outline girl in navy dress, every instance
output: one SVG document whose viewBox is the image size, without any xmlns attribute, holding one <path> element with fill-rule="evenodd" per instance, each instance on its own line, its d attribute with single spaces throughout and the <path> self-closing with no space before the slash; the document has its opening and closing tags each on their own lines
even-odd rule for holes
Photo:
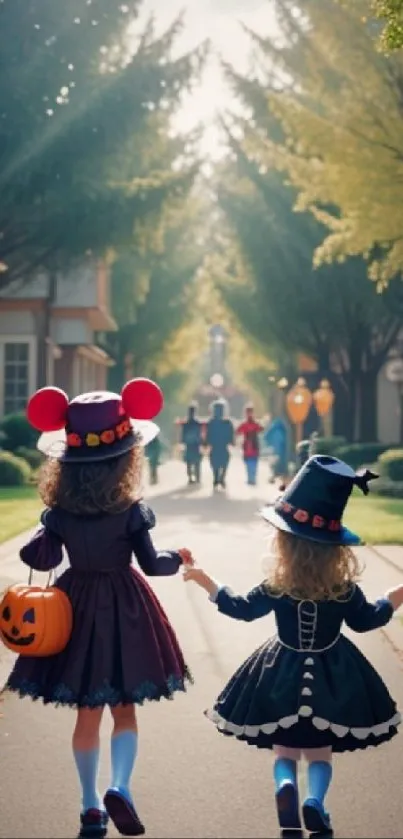
<svg viewBox="0 0 403 839">
<path fill-rule="evenodd" d="M 316 456 L 310 458 L 274 505 L 264 508 L 262 514 L 276 529 L 273 546 L 275 563 L 270 577 L 245 596 L 234 595 L 227 587 L 221 586 L 199 568 L 187 568 L 183 576 L 204 588 L 221 613 L 238 620 L 251 621 L 274 612 L 278 633 L 251 655 L 234 674 L 207 715 L 220 732 L 260 748 L 272 749 L 275 755 L 274 774 L 279 823 L 284 835 L 301 829 L 297 776 L 297 765 L 303 755 L 308 762 L 308 796 L 301 808 L 306 829 L 314 833 L 331 833 L 331 820 L 323 804 L 332 776 L 332 752 L 352 751 L 378 745 L 394 737 L 400 722 L 400 715 L 381 678 L 362 654 L 340 631 L 343 621 L 356 632 L 366 632 L 387 624 L 403 601 L 403 585 L 390 591 L 374 604 L 368 602 L 356 581 L 359 571 L 357 558 L 350 547 L 359 543 L 359 538 L 341 523 L 343 510 L 355 484 L 367 495 L 369 480 L 376 477 L 371 471 L 356 475 L 348 465 L 332 457 Z"/>
<path fill-rule="evenodd" d="M 66 548 L 71 567 L 55 583 L 66 593 L 73 608 L 73 628 L 69 643 L 59 654 L 42 658 L 19 656 L 6 686 L 10 691 L 48 703 L 71 706 L 78 710 L 72 748 L 82 789 L 81 836 L 106 836 L 108 815 L 121 834 L 133 836 L 145 833 L 130 794 L 130 780 L 136 757 L 138 739 L 135 705 L 172 697 L 176 691 L 183 691 L 190 675 L 173 630 L 155 594 L 142 575 L 131 564 L 133 552 L 143 572 L 149 576 L 175 574 L 182 564 L 193 561 L 187 549 L 156 552 L 148 532 L 156 525 L 153 511 L 141 501 L 140 488 L 144 446 L 160 431 L 151 420 L 162 408 L 162 391 L 151 381 L 139 378 L 126 384 L 120 395 L 107 392 L 84 393 L 69 403 L 66 394 L 54 388 L 41 389 L 31 398 L 27 414 L 32 425 L 43 433 L 37 447 L 48 455 L 39 480 L 39 492 L 47 507 L 41 515 L 41 528 L 21 551 L 21 560 L 33 569 L 44 571 L 57 567 L 62 561 L 62 546 Z M 112 779 L 102 803 L 97 787 L 100 724 L 105 705 L 110 707 L 114 723 L 111 744 Z"/>
</svg>

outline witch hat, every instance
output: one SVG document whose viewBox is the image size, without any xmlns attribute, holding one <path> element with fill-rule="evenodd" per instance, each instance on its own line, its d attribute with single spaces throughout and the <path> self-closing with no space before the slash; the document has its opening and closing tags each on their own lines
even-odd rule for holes
<svg viewBox="0 0 403 839">
<path fill-rule="evenodd" d="M 346 463 L 336 458 L 319 454 L 309 458 L 274 504 L 265 506 L 261 512 L 263 518 L 277 528 L 301 538 L 326 544 L 341 545 L 356 545 L 361 543 L 360 537 L 343 525 L 342 520 L 344 511 L 354 486 L 359 487 L 365 495 L 369 493 L 368 482 L 379 476 L 367 469 L 357 473 Z"/>
</svg>

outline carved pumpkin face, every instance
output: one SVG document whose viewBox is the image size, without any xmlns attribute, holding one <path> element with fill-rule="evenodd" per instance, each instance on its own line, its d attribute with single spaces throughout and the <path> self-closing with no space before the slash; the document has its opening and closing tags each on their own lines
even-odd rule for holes
<svg viewBox="0 0 403 839">
<path fill-rule="evenodd" d="M 43 656 L 54 655 L 63 650 L 70 638 L 72 627 L 72 610 L 70 602 L 64 592 L 54 587 L 44 588 L 22 585 L 14 585 L 7 590 L 0 605 L 0 636 L 4 644 L 12 651 L 27 656 Z"/>
</svg>

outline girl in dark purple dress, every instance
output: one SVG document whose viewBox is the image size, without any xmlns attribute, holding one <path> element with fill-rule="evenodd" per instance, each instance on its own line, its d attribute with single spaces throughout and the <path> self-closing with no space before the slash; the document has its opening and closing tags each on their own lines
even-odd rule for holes
<svg viewBox="0 0 403 839">
<path fill-rule="evenodd" d="M 73 608 L 73 630 L 68 644 L 60 654 L 43 658 L 19 656 L 6 686 L 10 691 L 49 703 L 67 705 L 78 709 L 73 739 L 73 751 L 82 789 L 81 836 L 106 836 L 108 815 L 121 834 L 133 836 L 145 833 L 130 794 L 130 780 L 137 753 L 137 728 L 135 704 L 172 697 L 176 691 L 183 691 L 191 678 L 173 630 L 155 594 L 141 574 L 130 564 L 133 552 L 143 572 L 148 576 L 176 574 L 181 565 L 193 563 L 189 550 L 156 552 L 148 532 L 156 524 L 152 510 L 139 499 L 144 446 L 158 433 L 158 427 L 150 421 L 162 408 L 162 392 L 150 380 L 138 379 L 128 383 L 119 395 L 107 392 L 83 394 L 68 402 L 67 396 L 56 388 L 45 388 L 33 395 L 28 406 L 28 420 L 43 433 L 37 445 L 48 457 L 40 475 L 39 490 L 47 508 L 42 512 L 40 529 L 21 551 L 21 559 L 32 569 L 43 571 L 55 568 L 62 562 L 62 546 L 66 548 L 71 566 L 55 583 L 67 594 Z M 97 787 L 100 724 L 105 705 L 110 707 L 114 722 L 111 744 L 112 779 L 102 803 Z"/>
</svg>

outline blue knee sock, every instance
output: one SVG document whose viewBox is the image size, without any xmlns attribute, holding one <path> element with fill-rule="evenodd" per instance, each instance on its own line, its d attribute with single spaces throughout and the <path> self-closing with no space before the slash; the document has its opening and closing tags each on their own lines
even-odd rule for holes
<svg viewBox="0 0 403 839">
<path fill-rule="evenodd" d="M 332 764 L 326 761 L 313 761 L 308 764 L 308 780 L 309 796 L 319 801 L 323 806 L 324 799 L 330 785 L 332 777 Z"/>
<path fill-rule="evenodd" d="M 99 747 L 88 750 L 80 750 L 73 748 L 74 757 L 82 788 L 82 803 L 83 811 L 91 809 L 101 809 L 101 800 L 97 790 L 97 783 L 99 759 Z"/>
<path fill-rule="evenodd" d="M 296 761 L 286 758 L 277 758 L 274 763 L 273 769 L 275 782 L 277 791 L 281 787 L 284 782 L 291 782 L 295 787 L 297 783 L 297 770 Z"/>
<path fill-rule="evenodd" d="M 137 733 L 132 730 L 126 730 L 112 736 L 111 741 L 112 786 L 121 788 L 129 794 L 130 780 L 137 755 L 138 745 L 138 738 Z"/>
</svg>

